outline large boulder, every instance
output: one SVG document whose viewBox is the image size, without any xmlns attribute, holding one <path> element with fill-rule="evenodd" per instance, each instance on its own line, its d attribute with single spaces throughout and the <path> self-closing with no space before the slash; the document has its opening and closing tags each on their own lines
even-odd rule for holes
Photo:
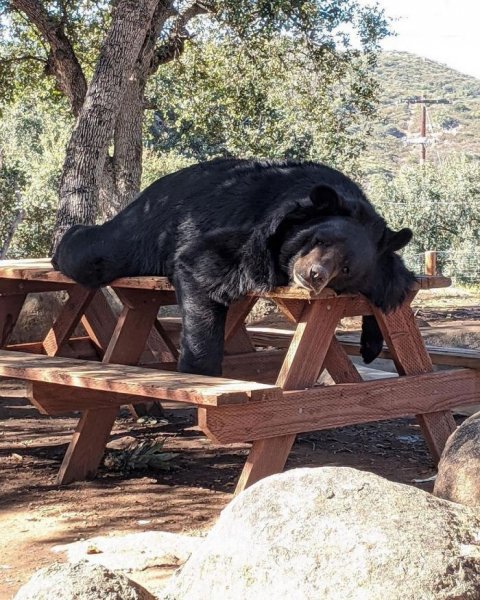
<svg viewBox="0 0 480 600">
<path fill-rule="evenodd" d="M 162 598 L 166 600 L 258 600 L 262 598 L 313 600 L 471 600 L 480 598 L 480 518 L 473 510 L 442 500 L 415 488 L 387 481 L 375 475 L 348 468 L 325 467 L 314 469 L 298 469 L 264 479 L 241 494 L 227 507 L 199 550 L 195 552 L 169 583 Z"/>
<path fill-rule="evenodd" d="M 56 563 L 37 571 L 29 581 L 17 593 L 14 600 L 155 600 L 155 597 L 144 588 L 123 575 L 111 571 L 99 565 L 92 565 L 86 562 L 81 562 L 73 565 Z"/>
<path fill-rule="evenodd" d="M 477 412 L 462 423 L 450 436 L 441 457 L 438 467 L 438 474 L 435 482 L 434 493 L 438 497 L 469 506 L 476 507 L 480 506 L 480 412 Z"/>
</svg>

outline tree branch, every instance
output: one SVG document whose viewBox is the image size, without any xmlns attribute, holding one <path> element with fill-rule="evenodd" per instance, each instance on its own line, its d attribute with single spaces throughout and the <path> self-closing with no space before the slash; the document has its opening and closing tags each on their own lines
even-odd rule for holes
<svg viewBox="0 0 480 600">
<path fill-rule="evenodd" d="M 47 62 L 47 59 L 33 55 L 24 55 L 20 56 L 15 56 L 3 58 L 0 59 L 0 63 L 6 64 L 16 62 L 31 61 L 29 60 L 36 61 L 40 62 L 44 64 L 48 63 Z"/>
<path fill-rule="evenodd" d="M 85 77 L 72 45 L 64 31 L 63 22 L 59 22 L 49 14 L 42 3 L 37 0 L 11 0 L 10 4 L 13 9 L 22 13 L 28 18 L 29 22 L 35 26 L 49 46 L 49 55 L 47 61 L 46 72 L 55 76 L 58 87 L 69 99 L 74 115 L 77 116 L 84 101 L 87 85 Z"/>
<path fill-rule="evenodd" d="M 194 18 L 203 14 L 214 13 L 216 10 L 216 2 L 205 2 L 198 0 L 188 6 L 183 12 L 179 13 L 173 24 L 172 30 L 166 41 L 157 48 L 150 64 L 149 75 L 153 74 L 161 64 L 167 63 L 181 55 L 183 53 L 186 40 L 191 39 L 192 35 L 188 32 L 187 27 L 188 23 Z"/>
</svg>

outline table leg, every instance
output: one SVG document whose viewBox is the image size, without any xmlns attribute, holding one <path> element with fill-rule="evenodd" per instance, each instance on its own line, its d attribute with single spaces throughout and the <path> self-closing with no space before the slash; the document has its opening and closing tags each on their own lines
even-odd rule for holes
<svg viewBox="0 0 480 600">
<path fill-rule="evenodd" d="M 0 347 L 4 347 L 8 342 L 18 318 L 26 298 L 26 294 L 14 294 L 10 295 L 0 295 Z"/>
<path fill-rule="evenodd" d="M 129 295 L 129 305 L 125 305 L 122 311 L 105 352 L 102 362 L 109 362 L 133 365 L 137 363 L 144 349 L 154 322 L 157 316 L 161 300 L 160 296 L 141 290 L 130 290 Z M 115 420 L 117 409 L 105 409 L 103 410 L 88 410 L 83 413 L 62 464 L 57 480 L 58 484 L 65 484 L 74 481 L 94 477 L 102 458 L 105 446 Z"/>
<path fill-rule="evenodd" d="M 225 354 L 242 354 L 250 352 L 255 352 L 255 348 L 246 329 L 245 322 L 246 318 L 257 301 L 257 298 L 251 297 L 246 297 L 236 302 L 230 306 L 227 315 L 225 330 Z"/>
<path fill-rule="evenodd" d="M 87 289 L 81 286 L 76 286 L 68 291 L 68 298 L 62 309 L 45 338 L 43 342 L 43 346 L 45 353 L 49 356 L 57 356 L 61 354 L 62 347 L 69 339 L 81 319 L 83 313 L 95 295 L 95 291 Z"/>
<path fill-rule="evenodd" d="M 324 366 L 336 384 L 337 383 L 362 383 L 363 379 L 357 370 L 343 347 L 334 335 L 326 356 Z"/>
<path fill-rule="evenodd" d="M 106 295 L 108 292 L 104 290 L 99 290 L 86 310 L 82 320 L 82 324 L 86 330 L 90 338 L 104 356 L 116 327 L 117 322 L 117 318 L 108 301 Z M 146 415 L 161 416 L 163 412 L 160 402 L 152 402 L 133 405 L 129 405 L 129 410 L 134 418 Z M 154 350 L 150 351 L 144 348 L 143 354 L 147 353 L 147 358 L 155 357 L 155 353 L 157 346 L 162 353 L 165 347 L 157 343 L 160 335 L 154 326 L 149 335 L 149 342 L 151 339 Z M 128 290 L 115 290 L 117 294 L 122 302 L 129 302 Z M 164 360 L 170 360 L 170 354 Z M 166 355 L 161 354 L 162 357 Z"/>
<path fill-rule="evenodd" d="M 343 302 L 337 299 L 334 303 L 327 300 L 315 300 L 310 305 L 306 302 L 277 380 L 277 384 L 287 390 L 307 388 L 313 386 L 319 376 L 338 323 L 342 316 L 344 309 Z M 279 472 L 283 469 L 295 439 L 295 434 L 276 437 L 254 441 L 236 488 L 236 494 L 264 477 Z"/>
<path fill-rule="evenodd" d="M 433 366 L 429 355 L 426 349 L 420 332 L 416 324 L 413 312 L 408 304 L 404 304 L 403 306 L 387 315 L 375 308 L 373 311 L 391 353 L 399 375 L 416 375 L 433 371 Z M 416 416 L 435 463 L 439 460 L 444 447 L 449 436 L 456 428 L 456 424 L 450 411 L 440 411 Z"/>
</svg>

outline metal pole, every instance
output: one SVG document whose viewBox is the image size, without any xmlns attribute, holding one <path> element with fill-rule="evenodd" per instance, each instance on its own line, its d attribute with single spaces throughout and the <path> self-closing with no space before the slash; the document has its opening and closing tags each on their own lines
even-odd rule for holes
<svg viewBox="0 0 480 600">
<path fill-rule="evenodd" d="M 421 106 L 421 115 L 420 130 L 420 134 L 421 138 L 426 139 L 426 105 L 424 102 Z M 421 155 L 420 162 L 423 164 L 426 160 L 426 143 L 423 143 L 420 145 L 421 149 Z"/>
</svg>

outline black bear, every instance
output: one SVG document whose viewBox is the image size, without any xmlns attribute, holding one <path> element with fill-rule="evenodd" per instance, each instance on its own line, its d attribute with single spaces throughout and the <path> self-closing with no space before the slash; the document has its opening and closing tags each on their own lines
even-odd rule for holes
<svg viewBox="0 0 480 600">
<path fill-rule="evenodd" d="M 292 281 L 317 293 L 327 285 L 338 292 L 361 292 L 386 312 L 402 303 L 415 278 L 395 252 L 407 244 L 413 235 L 408 228 L 394 233 L 377 213 L 360 188 L 345 175 L 322 164 L 308 162 L 223 159 L 195 165 L 163 177 L 148 187 L 130 205 L 108 222 L 94 226 L 73 226 L 64 236 L 53 258 L 54 267 L 81 284 L 96 288 L 122 276 L 161 275 L 169 277 L 175 286 L 183 320 L 179 369 L 184 372 L 213 375 L 221 374 L 224 326 L 228 305 L 248 292 L 266 291 Z M 380 352 L 383 340 L 375 319 L 367 316 L 364 321 L 361 352 L 365 360 L 373 360 Z"/>
</svg>

